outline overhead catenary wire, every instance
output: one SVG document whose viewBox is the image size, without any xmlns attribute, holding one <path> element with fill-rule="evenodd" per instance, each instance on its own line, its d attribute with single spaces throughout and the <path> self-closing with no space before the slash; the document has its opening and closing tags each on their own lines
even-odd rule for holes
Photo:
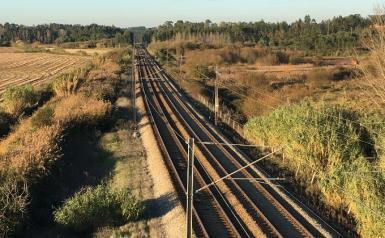
<svg viewBox="0 0 385 238">
<path fill-rule="evenodd" d="M 379 217 L 383 220 L 385 214 L 378 213 L 378 212 L 369 207 L 364 203 L 356 198 L 351 198 L 356 202 L 357 202 L 365 207 L 366 207 L 374 214 Z M 336 118 L 342 120 L 360 125 L 365 127 L 370 124 L 367 124 L 357 122 L 347 119 L 338 117 L 328 114 L 320 112 L 317 112 L 317 113 Z M 260 100 L 254 98 L 243 94 L 231 89 L 225 85 L 220 83 L 221 85 L 222 86 L 231 91 L 236 93 L 241 96 L 250 98 L 251 99 L 257 102 L 260 102 Z M 382 149 L 381 147 L 370 142 L 359 139 L 356 139 L 359 141 L 363 143 L 365 143 L 374 147 Z M 368 171 L 364 173 L 384 173 L 385 171 Z M 267 95 L 267 96 L 271 97 L 281 102 L 283 102 L 282 100 L 275 98 L 271 95 Z M 342 192 L 346 194 L 350 193 L 346 192 L 344 188 L 340 187 Z M 343 134 L 337 132 L 335 133 L 348 137 L 344 134 Z M 356 173 L 356 171 L 352 171 L 350 172 L 345 172 L 348 173 Z M 256 92 L 262 95 L 266 95 L 266 94 L 265 94 L 258 92 Z M 273 109 L 277 109 L 277 108 L 270 106 Z M 378 133 L 374 132 L 372 133 L 376 134 Z"/>
<path fill-rule="evenodd" d="M 212 186 L 221 181 L 237 173 L 246 168 L 250 167 L 255 164 L 267 158 L 281 150 L 283 149 L 281 148 L 279 149 L 274 151 L 252 162 L 244 166 L 221 178 L 216 180 L 211 183 L 206 185 L 206 186 L 201 187 L 200 189 L 196 190 L 196 194 L 197 193 Z"/>
<path fill-rule="evenodd" d="M 261 101 L 255 98 L 248 95 L 243 94 L 233 89 L 232 89 L 220 82 L 218 82 L 221 86 L 243 97 L 249 98 L 256 102 L 261 102 Z M 366 128 L 364 124 L 347 119 L 339 117 L 334 116 L 329 114 L 316 111 L 316 113 L 336 118 L 337 119 L 357 124 Z M 382 150 L 383 148 L 377 145 L 367 141 L 357 138 L 356 140 L 358 141 L 366 144 L 372 146 L 377 149 Z M 260 92 L 256 90 L 252 90 L 254 91 L 261 95 L 264 95 L 274 99 L 283 103 L 286 103 L 280 99 L 277 98 Z M 330 127 L 329 131 L 333 131 L 337 134 L 343 136 L 347 138 L 353 138 L 341 133 L 335 131 L 331 128 Z M 211 79 L 209 77 L 198 71 L 198 73 L 207 79 Z M 274 110 L 278 108 L 279 107 L 274 107 L 270 105 L 265 104 L 265 106 L 267 106 Z M 379 134 L 373 131 L 372 132 L 377 135 Z"/>
<path fill-rule="evenodd" d="M 212 145 L 217 145 L 230 146 L 249 147 L 257 147 L 270 148 L 270 146 L 257 145 L 249 144 L 236 144 L 222 143 L 218 143 L 207 141 L 209 142 L 195 142 L 199 144 Z M 158 111 L 154 105 L 148 100 L 147 101 L 154 111 L 159 116 L 163 123 L 168 124 L 169 124 L 168 121 L 163 118 L 164 114 Z M 174 129 L 170 127 L 178 137 L 185 141 L 186 141 L 184 137 L 177 131 Z M 143 79 L 150 79 L 148 78 L 140 78 Z M 147 96 L 146 97 L 147 99 Z"/>
<path fill-rule="evenodd" d="M 246 95 L 235 90 L 220 82 L 219 83 L 220 85 L 230 91 L 242 97 L 248 98 L 258 103 L 263 103 L 261 99 L 257 99 L 248 95 Z M 358 124 L 361 126 L 366 126 L 366 124 L 360 123 L 347 119 L 338 117 L 328 114 L 317 111 L 316 112 L 316 113 L 321 114 L 332 117 L 349 122 Z M 267 94 L 262 93 L 257 90 L 253 89 L 253 91 L 261 95 L 266 96 L 267 96 L 276 100 L 283 103 L 287 103 L 282 100 Z M 382 147 L 376 145 L 370 142 L 359 139 L 356 139 L 359 141 L 366 144 L 370 145 L 379 149 L 382 149 Z M 264 105 L 272 109 L 273 110 L 277 109 L 279 107 L 274 107 L 265 103 Z M 221 99 L 224 100 L 230 103 L 232 103 L 231 101 L 224 98 Z M 347 137 L 346 135 L 338 132 L 335 132 L 338 134 Z M 206 89 L 212 92 L 214 91 L 206 87 Z M 378 135 L 379 134 L 371 130 L 374 134 Z M 199 74 L 203 75 L 202 73 Z M 241 124 L 238 122 L 237 122 L 237 123 Z M 332 128 L 329 129 L 332 130 Z M 369 129 L 371 128 L 366 128 Z"/>
<path fill-rule="evenodd" d="M 198 78 L 185 78 L 182 80 L 189 82 L 195 83 L 197 82 L 193 80 L 195 79 L 196 80 L 201 80 Z M 230 115 L 228 115 L 229 118 L 235 122 L 240 125 L 244 125 L 238 121 L 233 117 Z M 228 99 L 222 97 L 221 100 L 223 100 L 231 104 L 234 103 Z M 207 90 L 213 93 L 214 93 L 214 90 L 213 90 L 209 88 L 205 88 L 205 90 Z M 176 76 L 172 73 L 169 74 L 173 77 L 176 78 Z"/>
<path fill-rule="evenodd" d="M 233 143 L 235 144 L 230 143 L 226 143 L 210 142 L 196 142 L 199 144 L 210 145 L 214 145 L 231 146 L 245 147 L 249 147 L 266 148 L 271 148 L 271 146 L 258 145 L 250 144 L 241 144 Z"/>
<path fill-rule="evenodd" d="M 164 114 L 158 111 L 154 105 L 149 101 L 146 95 L 145 96 L 145 97 L 148 103 L 153 109 L 156 114 L 160 117 L 161 121 L 167 125 L 168 123 L 169 125 L 168 121 L 167 121 L 163 118 L 164 116 Z M 177 131 L 171 127 L 170 128 L 176 135 L 177 136 L 181 139 L 186 142 L 185 138 Z"/>
<path fill-rule="evenodd" d="M 362 126 L 369 130 L 373 133 L 377 135 L 378 135 L 378 133 L 373 131 L 372 129 L 368 127 L 369 124 L 362 123 L 351 120 L 344 118 L 339 117 L 325 113 L 324 113 L 317 111 L 316 112 L 316 113 L 332 117 L 336 119 L 343 120 L 347 122 L 348 122 Z M 245 95 L 239 92 L 232 89 L 220 82 L 218 82 L 221 86 L 243 97 L 249 98 L 256 102 L 261 102 L 260 100 L 256 99 L 255 98 L 248 95 Z M 286 102 L 282 100 L 272 96 L 265 93 L 263 93 L 255 89 L 253 89 L 253 92 L 255 92 L 261 95 L 270 97 L 271 98 L 277 101 L 282 103 L 286 103 Z M 382 149 L 382 148 L 377 146 L 372 143 L 366 141 L 360 140 L 362 142 L 372 146 L 377 147 L 380 149 Z M 198 71 L 198 73 L 207 79 L 211 79 L 209 77 Z M 273 110 L 278 108 L 265 104 L 265 106 L 267 106 L 273 109 Z M 340 134 L 344 136 L 346 135 L 342 134 Z M 376 123 L 372 123 L 370 124 L 374 124 Z M 335 133 L 339 134 L 338 132 Z"/>
<path fill-rule="evenodd" d="M 259 100 L 249 96 L 245 95 L 234 90 L 222 84 L 221 84 L 222 86 L 231 91 L 241 96 L 249 98 L 257 102 L 259 102 Z M 359 141 L 363 143 L 367 144 L 379 149 L 383 149 L 383 148 L 370 142 L 359 139 L 356 140 Z M 333 131 L 337 134 L 338 134 L 347 138 L 352 138 L 346 135 L 333 130 L 334 129 L 330 128 L 329 131 Z M 275 107 L 264 104 L 267 106 L 273 109 L 273 110 L 278 108 L 279 107 Z M 333 115 L 324 114 L 324 115 L 331 116 Z M 316 113 L 321 113 L 317 111 L 316 111 Z M 342 119 L 341 117 L 340 119 Z"/>
<path fill-rule="evenodd" d="M 368 129 L 372 129 L 371 128 L 367 128 L 368 125 L 381 124 L 385 124 L 385 120 L 384 122 L 372 123 L 363 123 L 355 121 L 348 119 L 335 116 L 330 114 L 317 111 L 317 113 L 335 118 L 336 119 L 341 120 L 355 124 L 365 127 Z M 287 103 L 281 99 L 278 98 L 271 95 L 267 94 L 255 89 L 252 89 L 252 91 L 260 95 L 265 96 L 266 96 L 275 100 L 278 102 L 283 103 Z M 221 85 L 226 88 L 230 90 L 229 88 L 222 83 Z M 253 98 L 254 97 L 248 96 L 246 97 L 251 98 Z"/>
<path fill-rule="evenodd" d="M 236 220 L 240 226 L 247 236 L 248 237 L 250 237 L 247 232 L 246 229 L 242 223 L 236 215 L 233 209 L 224 197 L 220 190 L 219 191 L 218 187 L 214 186 L 218 193 L 222 199 L 226 206 L 234 216 Z M 210 181 L 213 181 L 210 175 L 204 166 L 201 166 L 208 177 Z M 162 115 L 162 113 L 161 113 L 155 109 L 154 105 L 147 100 L 149 102 L 149 105 L 151 105 L 157 114 Z M 170 127 L 180 138 L 184 141 L 184 138 L 179 134 L 174 129 Z M 165 121 L 164 121 L 162 116 L 160 116 L 160 117 L 164 123 L 169 123 Z M 147 97 L 145 98 L 147 99 Z"/>
</svg>

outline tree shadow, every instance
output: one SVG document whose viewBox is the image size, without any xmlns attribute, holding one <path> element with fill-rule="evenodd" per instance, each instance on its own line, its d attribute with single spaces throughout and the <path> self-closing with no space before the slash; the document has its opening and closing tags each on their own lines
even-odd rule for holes
<svg viewBox="0 0 385 238">
<path fill-rule="evenodd" d="M 48 174 L 41 179 L 37 184 L 32 187 L 30 192 L 32 200 L 29 206 L 29 212 L 28 223 L 23 232 L 17 237 L 52 237 L 51 235 L 58 235 L 62 237 L 73 237 L 65 235 L 60 231 L 57 231 L 57 224 L 54 222 L 53 211 L 63 203 L 67 199 L 86 186 L 93 186 L 102 183 L 110 174 L 115 166 L 116 160 L 111 153 L 104 150 L 98 145 L 99 132 L 94 128 L 72 128 L 63 139 L 63 156 L 53 164 Z M 48 233 L 48 235 L 43 234 Z"/>
<path fill-rule="evenodd" d="M 144 202 L 145 210 L 141 220 L 148 220 L 154 218 L 158 218 L 163 216 L 175 208 L 178 203 L 178 198 L 177 196 L 172 194 L 173 193 L 166 193 L 168 194 L 164 194 L 157 198 L 145 200 Z"/>
</svg>

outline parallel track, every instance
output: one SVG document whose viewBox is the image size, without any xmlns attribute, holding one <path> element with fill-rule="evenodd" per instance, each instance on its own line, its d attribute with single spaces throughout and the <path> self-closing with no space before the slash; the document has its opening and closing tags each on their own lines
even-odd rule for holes
<svg viewBox="0 0 385 238">
<path fill-rule="evenodd" d="M 158 139 L 163 146 L 168 162 L 168 166 L 171 170 L 179 187 L 181 198 L 184 199 L 185 193 L 184 184 L 186 184 L 186 147 L 184 143 L 185 138 L 180 138 L 176 135 L 188 134 L 197 141 L 197 149 L 199 153 L 195 167 L 196 189 L 211 182 L 214 177 L 220 177 L 232 172 L 244 166 L 245 162 L 234 149 L 219 144 L 224 143 L 223 139 L 187 101 L 178 91 L 170 78 L 149 55 L 143 48 L 137 56 L 141 63 L 139 69 L 142 88 L 148 110 L 152 115 L 154 127 L 158 132 Z M 233 177 L 245 180 L 226 180 L 206 190 L 204 194 L 198 194 L 194 203 L 195 209 L 194 215 L 196 219 L 194 227 L 198 237 L 210 236 L 215 237 L 249 237 L 256 236 L 255 227 L 259 228 L 267 237 L 322 237 L 322 233 L 297 212 L 281 197 L 266 185 L 253 182 L 247 179 L 260 178 L 254 170 L 248 169 L 237 173 Z M 217 145 L 206 145 L 198 142 L 212 142 Z M 211 211 L 201 207 L 210 204 Z M 217 229 L 222 229 L 227 234 L 219 234 Z"/>
<path fill-rule="evenodd" d="M 174 180 L 174 184 L 180 197 L 183 198 L 186 193 L 186 189 L 184 185 L 186 182 L 186 165 L 187 157 L 183 143 L 177 138 L 170 126 L 164 123 L 165 118 L 159 103 L 156 94 L 146 82 L 141 81 L 142 91 L 147 109 L 151 116 L 157 138 L 160 143 L 163 153 L 166 158 L 166 164 Z M 220 196 L 217 190 L 210 190 L 195 198 L 206 202 L 195 205 L 194 212 L 194 221 L 193 226 L 197 237 L 234 237 L 247 236 L 247 234 L 238 233 L 236 228 L 216 198 Z M 194 185 L 196 187 L 200 187 L 206 184 L 203 180 L 207 180 L 207 176 L 202 175 L 197 171 L 201 168 L 197 166 L 195 169 L 196 179 Z M 143 64 L 139 69 L 139 78 L 148 78 L 150 75 L 150 71 L 146 65 Z M 204 222 L 199 218 L 204 216 Z"/>
</svg>

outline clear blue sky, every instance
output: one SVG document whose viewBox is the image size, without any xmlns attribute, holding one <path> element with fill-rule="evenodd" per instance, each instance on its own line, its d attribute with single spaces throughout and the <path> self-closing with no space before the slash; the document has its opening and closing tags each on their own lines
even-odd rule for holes
<svg viewBox="0 0 385 238">
<path fill-rule="evenodd" d="M 360 14 L 366 16 L 372 13 L 375 5 L 385 1 L 377 0 L 60 0 L 1 0 L 0 7 L 0 23 L 8 22 L 29 25 L 54 22 L 59 23 L 70 23 L 87 24 L 94 23 L 127 27 L 128 26 L 157 26 L 168 20 L 174 21 L 178 20 L 201 21 L 210 18 L 213 22 L 228 21 L 256 21 L 261 19 L 272 22 L 285 20 L 290 22 L 308 14 L 318 20 L 324 19 L 339 15 Z"/>
</svg>

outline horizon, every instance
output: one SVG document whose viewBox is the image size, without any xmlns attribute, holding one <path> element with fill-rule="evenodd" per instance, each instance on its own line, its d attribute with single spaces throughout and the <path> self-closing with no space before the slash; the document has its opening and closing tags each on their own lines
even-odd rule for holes
<svg viewBox="0 0 385 238">
<path fill-rule="evenodd" d="M 165 23 L 167 21 L 171 21 L 172 23 L 176 23 L 178 21 L 197 23 L 206 22 L 204 21 L 209 20 L 213 23 L 218 24 L 222 22 L 229 23 L 241 23 L 245 22 L 248 23 L 252 23 L 262 21 L 272 24 L 275 23 L 288 22 L 286 23 L 291 24 L 301 19 L 303 20 L 307 15 L 302 16 L 292 21 L 268 21 L 264 19 L 257 20 L 253 21 L 219 21 L 215 22 L 208 18 L 208 19 L 197 21 L 192 21 L 180 19 L 176 20 L 167 20 L 161 23 L 156 26 L 147 26 L 143 25 L 129 26 L 118 26 L 113 24 L 111 25 L 105 24 L 101 24 L 93 22 L 84 24 L 74 23 L 70 23 L 52 22 L 42 23 L 32 24 L 30 25 L 21 23 L 9 22 L 0 22 L 0 26 L 1 25 L 7 24 L 6 23 L 19 25 L 29 27 L 33 27 L 41 25 L 59 24 L 60 25 L 76 25 L 85 26 L 94 25 L 115 27 L 124 29 L 125 28 L 137 28 L 144 27 L 149 29 L 158 27 Z M 347 17 L 351 15 L 357 15 L 353 13 L 354 14 L 331 16 L 333 17 L 318 20 L 313 17 L 310 14 L 311 19 L 315 19 L 317 23 L 339 17 Z M 371 15 L 365 15 L 357 14 L 362 17 L 366 18 L 370 16 Z"/>
<path fill-rule="evenodd" d="M 278 0 L 274 2 L 263 0 L 257 2 L 250 0 L 243 1 L 242 6 L 237 1 L 229 0 L 197 0 L 193 2 L 170 0 L 152 0 L 145 2 L 129 3 L 123 0 L 113 0 L 109 2 L 85 0 L 79 3 L 74 0 L 69 0 L 64 3 L 53 3 L 47 0 L 39 0 L 32 2 L 25 0 L 16 0 L 11 2 L 3 3 L 0 12 L 0 23 L 11 23 L 28 26 L 32 26 L 55 23 L 59 24 L 86 25 L 94 24 L 126 28 L 143 26 L 149 28 L 156 27 L 167 21 L 175 22 L 179 20 L 194 22 L 201 22 L 209 19 L 213 22 L 254 22 L 263 21 L 272 23 L 285 21 L 290 23 L 309 15 L 318 22 L 340 16 L 359 14 L 363 17 L 367 17 L 373 13 L 374 7 L 379 4 L 377 0 L 362 1 L 358 0 L 342 0 L 338 2 L 331 0 L 325 0 L 321 2 L 311 2 L 304 0 Z M 68 16 L 67 11 L 72 16 Z M 23 8 L 19 9 L 22 4 Z"/>
</svg>

